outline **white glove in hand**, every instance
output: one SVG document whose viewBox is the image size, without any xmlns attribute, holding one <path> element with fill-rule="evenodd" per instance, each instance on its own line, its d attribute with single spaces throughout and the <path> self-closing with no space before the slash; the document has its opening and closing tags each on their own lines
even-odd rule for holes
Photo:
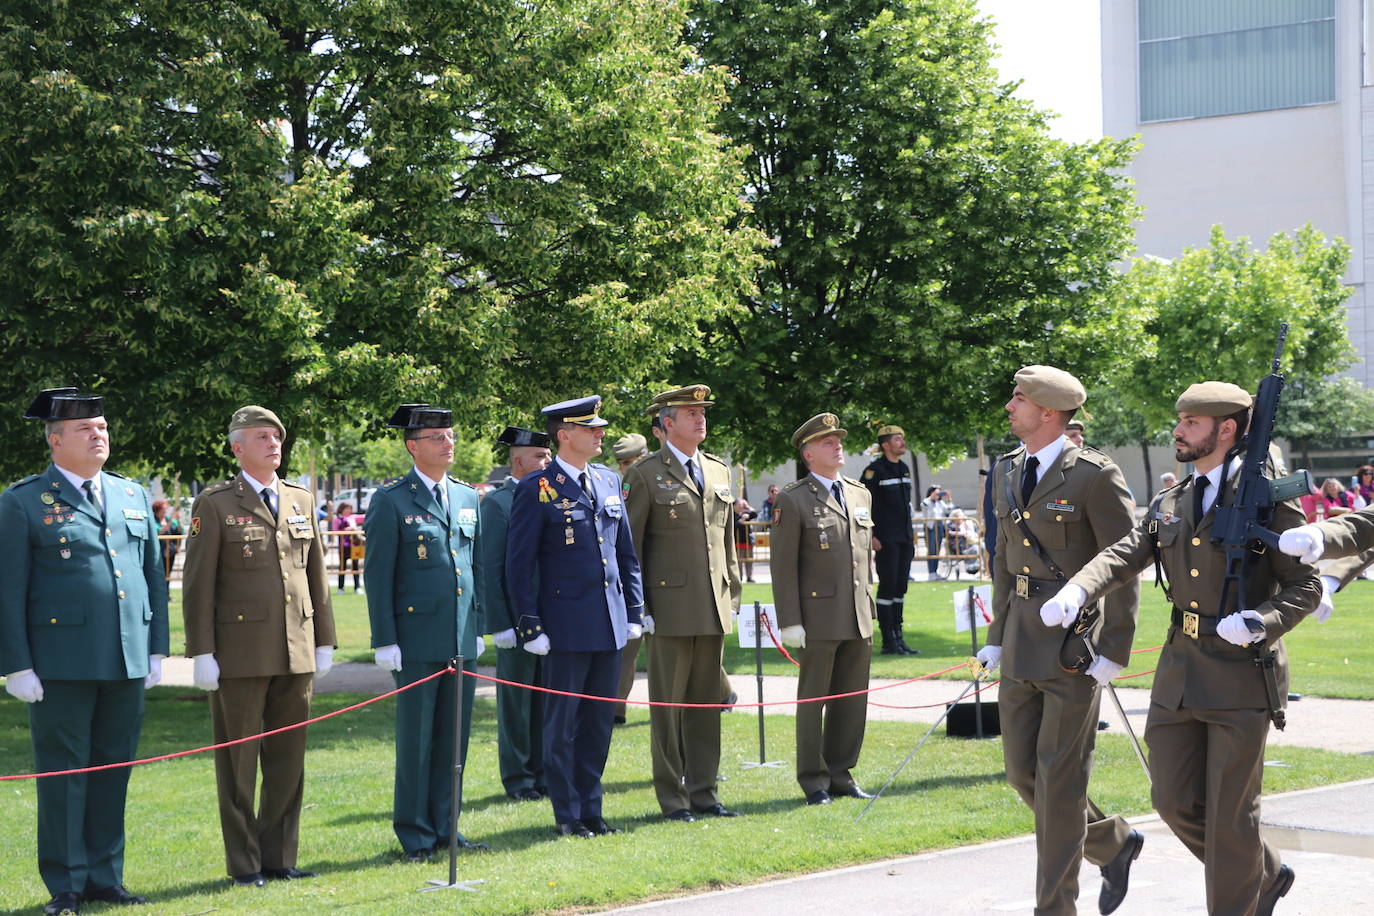
<svg viewBox="0 0 1374 916">
<path fill-rule="evenodd" d="M 1066 628 L 1073 622 L 1087 597 L 1085 590 L 1075 584 L 1066 584 L 1058 593 L 1043 604 L 1040 609 L 1040 616 L 1045 626 L 1050 627 L 1058 626 Z"/>
<path fill-rule="evenodd" d="M 551 648 L 551 644 L 547 634 L 542 634 L 535 639 L 527 642 L 523 646 L 524 650 L 533 654 L 542 656 L 548 654 Z"/>
<path fill-rule="evenodd" d="M 315 653 L 316 671 L 314 675 L 316 679 L 323 677 L 332 669 L 334 648 L 329 646 L 316 646 Z"/>
<path fill-rule="evenodd" d="M 149 672 L 145 678 L 145 689 L 149 689 L 161 682 L 163 674 L 162 669 L 162 663 L 166 656 L 157 654 L 149 656 Z"/>
<path fill-rule="evenodd" d="M 1322 575 L 1320 578 L 1322 586 L 1322 595 L 1314 614 L 1319 623 L 1325 623 L 1331 615 L 1334 609 L 1334 594 L 1339 586 L 1339 581 L 1331 576 Z"/>
<path fill-rule="evenodd" d="M 990 672 L 998 667 L 1002 654 L 1002 650 L 1000 646 L 986 645 L 978 651 L 976 655 L 977 660 L 982 663 L 986 671 Z"/>
<path fill-rule="evenodd" d="M 27 703 L 39 702 L 43 700 L 44 694 L 43 687 L 40 679 L 32 669 L 24 669 L 7 675 L 6 682 L 6 690 L 9 694 L 17 699 Z"/>
<path fill-rule="evenodd" d="M 655 631 L 655 624 L 653 616 L 649 614 L 642 614 L 642 632 L 651 635 L 653 635 Z"/>
<path fill-rule="evenodd" d="M 402 670 L 403 663 L 401 650 L 398 645 L 394 644 L 376 648 L 374 655 L 375 664 L 382 670 L 398 672 Z"/>
<path fill-rule="evenodd" d="M 804 649 L 806 642 L 806 633 L 803 625 L 794 625 L 781 628 L 780 636 L 781 640 L 784 646 L 799 648 Z"/>
<path fill-rule="evenodd" d="M 197 688 L 208 691 L 213 691 L 219 688 L 220 668 L 213 654 L 204 654 L 193 657 L 193 682 Z"/>
<path fill-rule="evenodd" d="M 496 646 L 500 649 L 510 649 L 515 648 L 518 642 L 514 628 L 510 628 L 493 634 L 493 640 Z"/>
<path fill-rule="evenodd" d="M 1089 666 L 1085 674 L 1093 678 L 1100 685 L 1106 687 L 1120 673 L 1123 667 L 1107 658 L 1099 655 Z"/>
<path fill-rule="evenodd" d="M 641 638 L 643 630 L 642 624 L 634 623 L 627 623 L 627 639 L 632 640 Z"/>
<path fill-rule="evenodd" d="M 480 635 L 476 637 L 476 649 L 473 657 L 474 659 L 479 657 L 485 652 L 485 641 Z"/>
<path fill-rule="evenodd" d="M 1244 622 L 1246 618 L 1262 620 L 1262 616 L 1257 611 L 1245 610 L 1227 616 L 1219 621 L 1217 625 L 1217 635 L 1228 642 L 1238 646 L 1246 646 L 1253 642 L 1261 641 L 1266 637 L 1263 632 L 1253 633 L 1247 628 Z"/>
<path fill-rule="evenodd" d="M 1280 533 L 1279 548 L 1283 553 L 1300 558 L 1302 562 L 1310 564 L 1317 562 L 1324 553 L 1324 536 L 1321 529 L 1315 525 L 1303 525 Z"/>
</svg>

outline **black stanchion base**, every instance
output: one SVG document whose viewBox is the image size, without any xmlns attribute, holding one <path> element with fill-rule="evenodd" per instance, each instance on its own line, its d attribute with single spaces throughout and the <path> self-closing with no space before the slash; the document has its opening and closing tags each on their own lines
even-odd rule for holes
<svg viewBox="0 0 1374 916">
<path fill-rule="evenodd" d="M 952 705 L 949 709 L 946 722 L 947 736 L 974 738 L 978 737 L 976 717 L 977 713 L 975 702 L 963 702 Z M 997 702 L 982 701 L 981 705 L 982 733 L 984 738 L 1001 736 L 999 709 Z"/>
</svg>

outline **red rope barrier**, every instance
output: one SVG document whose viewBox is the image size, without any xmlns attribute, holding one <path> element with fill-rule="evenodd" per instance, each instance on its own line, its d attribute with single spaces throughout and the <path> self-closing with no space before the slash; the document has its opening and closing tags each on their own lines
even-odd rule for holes
<svg viewBox="0 0 1374 916">
<path fill-rule="evenodd" d="M 774 633 L 771 621 L 765 614 L 762 618 L 769 636 L 775 647 L 784 657 L 796 667 L 800 667 L 799 662 L 796 661 L 782 644 L 778 636 Z M 757 633 L 755 637 L 757 640 Z"/>
</svg>

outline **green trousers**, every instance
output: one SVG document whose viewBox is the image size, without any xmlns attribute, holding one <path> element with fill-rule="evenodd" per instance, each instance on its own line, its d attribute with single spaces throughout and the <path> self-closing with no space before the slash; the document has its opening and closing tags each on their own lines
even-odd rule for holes
<svg viewBox="0 0 1374 916">
<path fill-rule="evenodd" d="M 454 804 L 452 786 L 453 772 L 455 698 L 462 689 L 462 713 L 461 760 L 466 761 L 476 681 L 470 676 L 451 675 L 437 678 L 398 695 L 396 710 L 396 749 L 393 827 L 404 851 L 410 853 L 445 845 Z M 418 681 L 447 667 L 448 662 L 421 662 L 405 661 L 403 671 L 392 674 L 398 688 Z M 464 661 L 464 671 L 476 672 L 476 660 Z M 461 784 L 457 803 L 461 811 Z"/>
<path fill-rule="evenodd" d="M 497 703 L 499 768 L 503 787 L 509 796 L 526 789 L 545 789 L 542 745 L 544 693 L 499 684 L 496 689 Z M 510 649 L 497 649 L 497 677 L 503 680 L 538 686 L 542 684 L 542 658 L 517 647 Z"/>
</svg>

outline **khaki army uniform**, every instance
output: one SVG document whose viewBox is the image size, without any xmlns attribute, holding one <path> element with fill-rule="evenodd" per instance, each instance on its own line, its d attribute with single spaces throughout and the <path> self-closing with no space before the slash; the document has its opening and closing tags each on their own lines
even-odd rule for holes
<svg viewBox="0 0 1374 916">
<path fill-rule="evenodd" d="M 698 450 L 705 487 L 702 492 L 673 452 L 665 447 L 626 470 L 624 482 L 628 515 L 645 588 L 645 614 L 653 617 L 655 628 L 648 641 L 649 694 L 652 701 L 713 704 L 721 701 L 721 664 L 725 634 L 731 631 L 732 613 L 739 608 L 740 592 L 730 469 L 722 460 Z M 654 786 L 663 814 L 685 809 L 704 810 L 719 804 L 720 709 L 682 709 L 655 706 L 650 709 Z"/>
<path fill-rule="evenodd" d="M 1131 829 L 1122 817 L 1104 815 L 1086 795 L 1097 729 L 1100 689 L 1092 677 L 1064 672 L 1058 663 L 1065 630 L 1045 626 L 1038 612 L 1062 586 L 1017 525 L 1013 513 L 1021 515 L 1048 557 L 1067 577 L 1132 529 L 1135 508 L 1119 468 L 1107 456 L 1091 448 L 1077 448 L 1065 438 L 1061 455 L 1043 472 L 1027 506 L 1020 503 L 1026 453 L 1023 445 L 998 461 L 993 471 L 991 489 L 998 526 L 993 577 L 994 620 L 988 631 L 986 644 L 1003 647 L 999 708 L 1007 779 L 1035 814 L 1037 838 L 1037 913 L 1075 913 L 1081 858 L 1103 867 L 1121 851 Z M 1137 613 L 1138 587 L 1134 582 L 1113 594 L 1104 605 L 1095 641 L 1098 654 L 1124 666 L 1129 660 Z M 1085 820 L 1066 816 L 1069 811 L 1087 811 Z"/>
<path fill-rule="evenodd" d="M 216 744 L 292 724 L 308 719 L 316 646 L 335 646 L 335 628 L 313 495 L 304 487 L 279 479 L 276 486 L 278 515 L 275 520 L 259 495 L 239 476 L 203 490 L 193 505 L 186 555 L 183 597 L 188 656 L 213 654 L 220 669 L 220 686 L 211 696 L 213 734 Z M 296 865 L 306 731 L 298 729 L 215 752 L 221 822 L 229 874 L 238 876 Z M 260 755 L 264 763 L 260 807 L 254 812 L 255 785 Z"/>
<path fill-rule="evenodd" d="M 843 477 L 844 509 L 815 476 L 811 474 L 784 487 L 776 499 L 771 522 L 771 563 L 774 599 L 780 627 L 804 626 L 807 646 L 800 653 L 798 700 L 861 691 L 868 687 L 875 607 L 871 592 L 872 530 L 871 495 L 859 481 Z M 861 694 L 820 703 L 800 703 L 796 715 L 797 780 L 807 796 L 819 790 L 841 795 L 856 786 L 851 770 L 858 762 L 866 725 L 867 695 Z"/>
<path fill-rule="evenodd" d="M 1335 560 L 1322 570 L 1322 574 L 1337 579 L 1341 590 L 1374 563 L 1374 505 L 1352 513 L 1318 523 L 1324 537 L 1323 559 Z"/>
<path fill-rule="evenodd" d="M 1072 578 L 1094 600 L 1154 562 L 1154 538 L 1174 605 L 1173 618 L 1156 671 L 1145 735 L 1149 747 L 1153 805 L 1178 837 L 1205 866 L 1208 909 L 1211 914 L 1252 914 L 1262 891 L 1274 884 L 1281 864 L 1276 850 L 1262 838 L 1259 828 L 1263 760 L 1269 725 L 1267 692 L 1251 648 L 1235 646 L 1214 634 L 1226 562 L 1224 550 L 1210 542 L 1214 510 L 1195 518 L 1193 476 L 1163 493 L 1151 515 Z M 1317 606 L 1321 587 L 1312 568 L 1271 548 L 1253 564 L 1245 607 L 1261 612 L 1268 639 L 1257 646 L 1277 652 L 1278 700 L 1285 702 L 1288 682 L 1287 660 L 1281 637 Z M 1302 524 L 1303 516 L 1295 501 L 1277 506 L 1271 528 L 1277 533 Z M 1228 485 L 1233 501 L 1236 481 L 1234 472 Z"/>
</svg>

